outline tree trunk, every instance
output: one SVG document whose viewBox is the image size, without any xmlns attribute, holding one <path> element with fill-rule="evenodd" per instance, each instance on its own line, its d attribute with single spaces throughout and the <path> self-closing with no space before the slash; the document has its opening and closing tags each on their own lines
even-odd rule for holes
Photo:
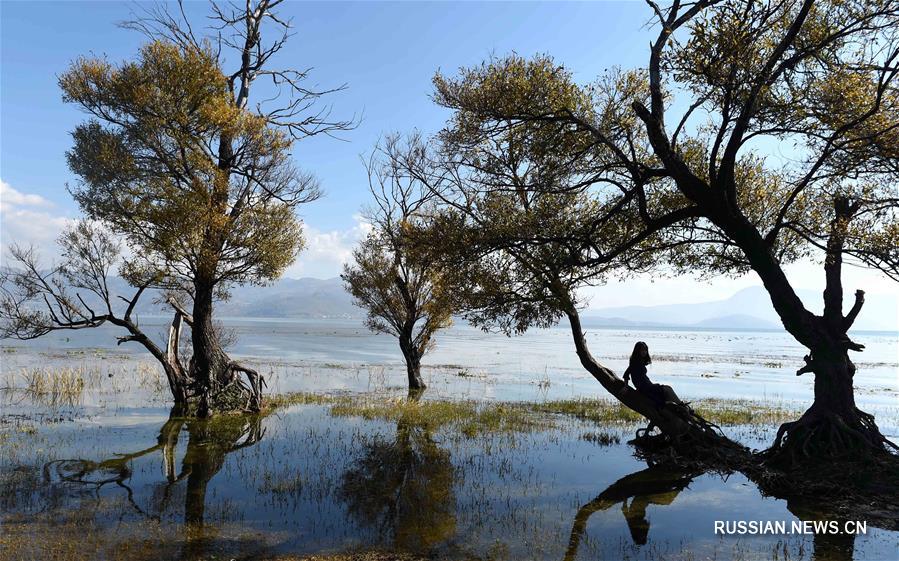
<svg viewBox="0 0 899 561">
<path fill-rule="evenodd" d="M 421 355 L 416 348 L 412 340 L 411 332 L 408 334 L 404 334 L 399 338 L 400 342 L 400 346 L 406 365 L 408 381 L 408 388 L 410 392 L 415 392 L 423 390 L 427 387 L 422 379 L 420 371 L 421 363 Z"/>
<path fill-rule="evenodd" d="M 652 399 L 631 388 L 610 369 L 598 363 L 593 357 L 588 348 L 577 311 L 571 307 L 566 313 L 569 320 L 577 354 L 583 367 L 614 397 L 624 405 L 648 419 L 650 423 L 649 427 L 638 432 L 637 444 L 657 445 L 648 434 L 654 426 L 660 429 L 664 446 L 670 446 L 677 452 L 687 456 L 694 455 L 705 461 L 714 459 L 715 454 L 733 452 L 743 455 L 745 449 L 724 436 L 716 427 L 702 418 L 685 405 L 667 404 L 658 408 Z"/>
<path fill-rule="evenodd" d="M 855 303 L 847 315 L 843 316 L 842 256 L 847 229 L 857 207 L 846 197 L 834 197 L 834 217 L 831 223 L 824 266 L 825 282 L 823 316 L 813 316 L 813 330 L 807 334 L 810 354 L 805 357 L 806 365 L 797 371 L 797 376 L 811 371 L 815 376 L 813 405 L 796 421 L 786 423 L 779 428 L 774 445 L 765 453 L 776 463 L 791 466 L 809 459 L 864 459 L 895 446 L 880 433 L 873 416 L 858 409 L 855 404 L 853 382 L 856 368 L 848 356 L 848 350 L 861 351 L 865 347 L 850 340 L 848 333 L 864 302 L 864 292 L 859 290 L 855 295 Z"/>
<path fill-rule="evenodd" d="M 183 316 L 177 309 L 169 330 L 168 338 L 164 357 L 159 358 L 167 378 L 176 408 L 181 411 L 186 408 L 188 401 L 190 380 L 182 365 L 179 355 L 179 349 L 183 320 Z"/>
<path fill-rule="evenodd" d="M 213 307 L 213 285 L 209 283 L 203 283 L 197 282 L 195 286 L 191 332 L 193 352 L 191 363 L 191 373 L 196 385 L 196 394 L 198 398 L 197 416 L 206 417 L 210 412 L 210 399 L 228 370 L 229 360 L 222 348 L 212 321 Z"/>
<path fill-rule="evenodd" d="M 797 373 L 814 372 L 814 402 L 798 420 L 786 423 L 779 428 L 774 444 L 765 454 L 772 463 L 785 467 L 801 465 L 809 460 L 863 460 L 873 453 L 881 452 L 894 445 L 883 436 L 877 427 L 873 416 L 857 408 L 854 397 L 853 380 L 856 368 L 850 359 L 847 350 L 824 345 L 815 349 L 806 358 L 806 365 Z"/>
</svg>

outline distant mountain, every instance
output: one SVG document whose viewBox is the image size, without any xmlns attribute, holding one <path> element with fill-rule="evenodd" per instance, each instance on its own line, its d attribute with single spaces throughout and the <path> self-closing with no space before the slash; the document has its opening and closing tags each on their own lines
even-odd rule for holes
<svg viewBox="0 0 899 561">
<path fill-rule="evenodd" d="M 692 324 L 693 327 L 706 328 L 725 328 L 748 329 L 778 329 L 780 325 L 750 315 L 740 314 L 731 314 L 733 315 L 720 316 L 703 320 Z"/>
<path fill-rule="evenodd" d="M 774 311 L 767 292 L 761 287 L 748 287 L 723 300 L 681 304 L 611 307 L 586 310 L 581 316 L 585 326 L 600 327 L 611 326 L 730 328 L 753 329 L 782 329 L 782 324 Z M 302 278 L 298 279 L 282 279 L 270 286 L 263 287 L 247 286 L 234 288 L 228 301 L 220 302 L 215 306 L 218 317 L 295 318 L 362 318 L 366 313 L 353 304 L 352 298 L 344 289 L 341 279 Z M 895 294 L 872 294 L 868 293 L 865 305 L 854 326 L 855 330 L 899 330 L 899 300 Z M 168 307 L 158 303 L 159 295 L 151 292 L 144 296 L 136 311 L 144 315 L 169 315 Z M 819 292 L 800 290 L 798 294 L 813 313 L 821 313 L 822 299 Z M 112 278 L 109 282 L 114 293 L 125 295 L 133 293 L 121 278 Z M 848 294 L 844 304 L 848 310 L 852 303 L 852 296 Z M 91 302 L 90 295 L 84 295 Z"/>
<path fill-rule="evenodd" d="M 231 290 L 231 296 L 228 300 L 216 303 L 216 315 L 220 317 L 310 318 L 364 317 L 364 311 L 353 304 L 351 295 L 344 290 L 342 282 L 339 278 L 325 279 L 308 278 L 294 279 L 284 278 L 269 286 L 248 286 L 236 287 Z M 159 293 L 151 290 L 141 300 L 136 310 L 137 314 L 150 315 L 169 314 L 167 306 L 159 304 Z M 110 280 L 110 286 L 116 294 L 129 295 L 134 291 L 129 289 L 123 279 L 117 277 Z"/>
<path fill-rule="evenodd" d="M 767 292 L 761 287 L 748 287 L 723 300 L 693 303 L 649 306 L 630 306 L 589 309 L 584 314 L 585 319 L 596 320 L 602 318 L 621 318 L 630 323 L 707 327 L 770 328 L 782 328 L 782 323 L 774 310 Z M 899 300 L 896 295 L 884 294 L 867 294 L 865 305 L 854 326 L 855 330 L 899 330 Z M 814 291 L 801 290 L 797 293 L 812 312 L 821 314 L 822 302 L 821 294 Z M 852 303 L 851 294 L 843 304 L 848 308 Z"/>
<path fill-rule="evenodd" d="M 620 317 L 609 317 L 593 315 L 594 311 L 588 311 L 581 315 L 582 324 L 586 327 L 671 327 L 675 325 L 669 322 L 658 322 L 636 321 L 627 319 Z"/>
<path fill-rule="evenodd" d="M 299 279 L 283 279 L 268 287 L 240 287 L 232 291 L 231 299 L 219 304 L 217 312 L 222 316 L 248 317 L 291 318 L 364 317 L 364 311 L 354 305 L 350 294 L 345 291 L 341 279 L 337 278 L 327 279 L 303 278 Z"/>
</svg>

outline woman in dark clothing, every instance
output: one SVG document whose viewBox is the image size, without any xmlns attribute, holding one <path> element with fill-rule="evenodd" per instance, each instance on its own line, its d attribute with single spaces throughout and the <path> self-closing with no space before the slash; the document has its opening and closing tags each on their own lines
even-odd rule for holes
<svg viewBox="0 0 899 561">
<path fill-rule="evenodd" d="M 670 386 L 658 384 L 651 382 L 647 375 L 647 365 L 652 363 L 646 342 L 641 341 L 636 343 L 629 361 L 629 365 L 624 374 L 625 383 L 632 378 L 636 390 L 653 400 L 657 407 L 661 407 L 667 402 L 678 404 L 682 403 Z"/>
</svg>

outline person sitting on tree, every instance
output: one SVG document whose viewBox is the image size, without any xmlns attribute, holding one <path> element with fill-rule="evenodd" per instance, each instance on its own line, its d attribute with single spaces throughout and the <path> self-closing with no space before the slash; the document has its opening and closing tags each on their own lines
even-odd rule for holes
<svg viewBox="0 0 899 561">
<path fill-rule="evenodd" d="M 625 384 L 632 378 L 636 390 L 651 399 L 655 403 L 656 407 L 660 408 L 667 404 L 684 405 L 670 386 L 651 382 L 647 374 L 647 367 L 652 361 L 648 350 L 648 346 L 645 342 L 639 341 L 635 345 L 629 360 L 629 365 L 623 376 Z"/>
</svg>

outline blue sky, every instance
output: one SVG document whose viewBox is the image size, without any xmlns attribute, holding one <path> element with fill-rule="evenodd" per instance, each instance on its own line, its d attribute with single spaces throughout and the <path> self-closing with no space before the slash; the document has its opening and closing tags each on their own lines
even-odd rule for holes
<svg viewBox="0 0 899 561">
<path fill-rule="evenodd" d="M 364 116 L 359 128 L 341 134 L 342 141 L 319 136 L 299 143 L 294 152 L 298 164 L 318 175 L 327 197 L 302 209 L 310 248 L 287 273 L 291 276 L 335 277 L 361 231 L 356 215 L 369 196 L 360 157 L 386 132 L 419 129 L 428 134 L 439 129 L 448 115 L 430 101 L 432 75 L 439 69 L 450 74 L 460 67 L 477 64 L 490 56 L 516 52 L 523 55 L 549 53 L 575 72 L 577 81 L 588 82 L 611 66 L 633 67 L 644 65 L 651 32 L 646 26 L 650 14 L 644 2 L 561 3 L 475 2 L 286 2 L 280 14 L 292 18 L 296 33 L 274 63 L 282 67 L 313 68 L 310 82 L 326 88 L 346 83 L 347 89 L 328 98 L 336 117 Z M 69 133 L 86 115 L 62 102 L 56 79 L 74 57 L 94 53 L 118 62 L 132 57 L 145 38 L 115 25 L 130 16 L 136 5 L 117 2 L 0 2 L 0 7 L 0 179 L 3 183 L 2 245 L 15 241 L 33 243 L 51 253 L 52 241 L 65 221 L 78 216 L 64 185 L 75 179 L 66 166 L 64 154 L 70 145 Z M 754 277 L 699 283 L 691 279 L 656 282 L 645 278 L 595 291 L 594 305 L 706 300 L 725 296 L 742 287 L 760 283 Z M 795 269 L 803 287 L 816 288 L 821 276 L 816 268 L 801 266 Z M 209 11 L 206 2 L 187 2 L 187 9 L 197 31 Z M 851 272 L 871 290 L 892 291 L 894 287 L 872 274 Z"/>
<path fill-rule="evenodd" d="M 447 114 L 430 101 L 431 79 L 438 68 L 450 73 L 461 66 L 477 64 L 494 53 L 551 53 L 588 81 L 611 65 L 636 65 L 649 39 L 638 39 L 648 15 L 641 2 L 586 3 L 535 3 L 289 2 L 283 5 L 280 14 L 293 18 L 296 34 L 273 63 L 285 67 L 313 67 L 310 83 L 331 87 L 346 83 L 348 89 L 328 97 L 335 117 L 363 116 L 358 129 L 341 134 L 342 142 L 325 137 L 306 140 L 296 146 L 295 159 L 318 176 L 328 196 L 300 211 L 314 240 L 316 233 L 341 233 L 352 239 L 357 225 L 354 217 L 369 195 L 359 155 L 372 147 L 380 135 L 392 131 L 408 131 L 416 127 L 426 133 L 439 130 Z M 2 8 L 2 80 L 0 178 L 15 191 L 45 197 L 60 215 L 75 216 L 76 210 L 64 188 L 74 178 L 65 165 L 64 151 L 70 146 L 69 133 L 85 116 L 75 108 L 62 103 L 56 80 L 75 56 L 94 53 L 118 62 L 133 56 L 144 37 L 115 24 L 129 17 L 135 5 L 115 2 L 3 2 Z M 209 13 L 206 2 L 188 2 L 187 9 L 195 26 Z M 326 276 L 336 274 L 326 264 L 314 264 L 293 273 Z"/>
</svg>

